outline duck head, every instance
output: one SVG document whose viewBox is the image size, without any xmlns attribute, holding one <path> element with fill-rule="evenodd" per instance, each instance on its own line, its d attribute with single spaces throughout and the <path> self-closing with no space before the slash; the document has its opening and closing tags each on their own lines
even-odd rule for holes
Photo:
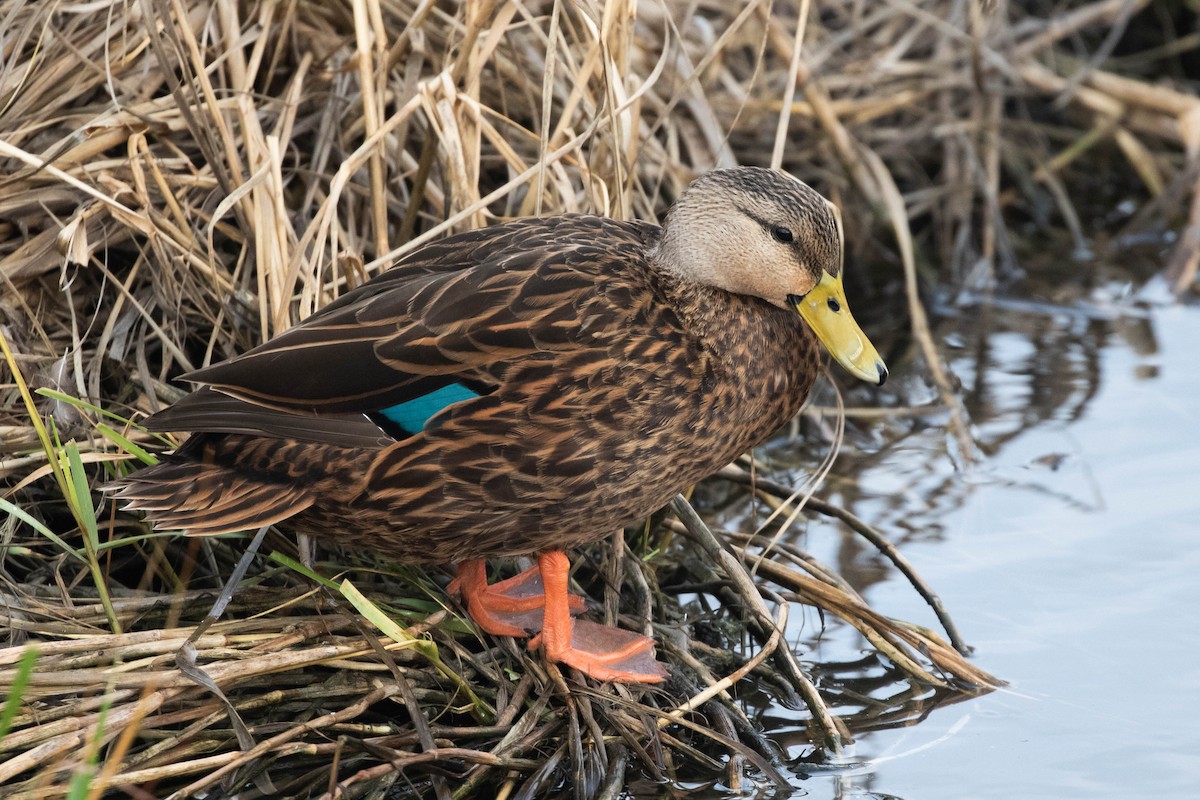
<svg viewBox="0 0 1200 800">
<path fill-rule="evenodd" d="M 753 166 L 712 171 L 694 181 L 668 213 L 659 245 L 651 256 L 660 267 L 689 281 L 763 299 L 771 304 L 798 312 L 837 361 L 853 375 L 881 386 L 889 374 L 882 360 L 849 311 L 842 282 L 843 236 L 840 210 L 806 184 L 785 173 Z"/>
</svg>

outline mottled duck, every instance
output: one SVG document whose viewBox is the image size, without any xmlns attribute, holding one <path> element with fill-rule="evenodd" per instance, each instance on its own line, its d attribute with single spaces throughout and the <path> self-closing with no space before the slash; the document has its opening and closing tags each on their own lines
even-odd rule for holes
<svg viewBox="0 0 1200 800">
<path fill-rule="evenodd" d="M 603 680 L 655 682 L 666 676 L 648 637 L 578 619 L 583 601 L 568 594 L 568 550 L 644 518 L 680 492 L 766 439 L 798 411 L 820 368 L 818 339 L 852 375 L 882 385 L 887 369 L 848 311 L 842 283 L 843 237 L 837 208 L 805 184 L 781 172 L 747 167 L 709 172 L 689 186 L 660 225 L 575 214 L 512 221 L 430 242 L 293 327 L 241 356 L 183 375 L 199 389 L 146 421 L 149 429 L 193 434 L 173 455 L 118 482 L 118 496 L 162 528 L 212 535 L 287 521 L 292 529 L 351 548 L 366 548 L 401 562 L 457 565 L 452 587 L 481 628 L 495 635 L 530 636 L 546 657 Z M 498 584 L 487 584 L 484 559 L 536 554 L 538 565 Z"/>
</svg>

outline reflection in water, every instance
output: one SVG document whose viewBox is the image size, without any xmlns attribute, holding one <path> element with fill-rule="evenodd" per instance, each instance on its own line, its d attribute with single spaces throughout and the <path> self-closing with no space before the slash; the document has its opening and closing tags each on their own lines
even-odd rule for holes
<svg viewBox="0 0 1200 800">
<path fill-rule="evenodd" d="M 963 539 L 963 518 L 994 530 L 1026 525 L 1045 513 L 1044 532 L 1054 536 L 1058 560 L 1039 565 L 1041 532 L 1019 530 L 1011 545 L 1036 573 L 1076 570 L 1069 544 L 1101 526 L 1108 506 L 1092 463 L 1115 445 L 1076 433 L 1102 398 L 1106 411 L 1127 401 L 1131 388 L 1159 381 L 1162 356 L 1154 309 L 1133 302 L 1122 284 L 1058 295 L 1055 303 L 1001 299 L 942 309 L 935 333 L 960 388 L 981 460 L 975 467 L 959 469 L 945 428 L 947 417 L 916 360 L 888 355 L 897 368 L 884 396 L 854 388 L 845 395 L 850 411 L 845 444 L 819 495 L 876 524 L 901 548 L 919 549 L 929 562 L 953 538 Z M 789 623 L 792 643 L 851 730 L 863 739 L 923 722 L 936 710 L 968 698 L 952 691 L 934 691 L 910 684 L 846 625 L 811 612 Z M 836 568 L 847 582 L 886 614 L 888 602 L 910 611 L 916 604 L 892 567 L 872 546 L 833 522 L 815 517 L 789 533 L 789 541 Z M 741 700 L 749 715 L 778 744 L 797 778 L 838 770 L 832 785 L 805 781 L 797 784 L 813 796 L 827 788 L 834 797 L 866 797 L 880 781 L 870 756 L 856 766 L 853 754 L 837 765 L 814 763 L 804 714 L 745 690 Z M 827 387 L 804 419 L 804 438 L 781 437 L 757 454 L 778 482 L 799 485 L 828 450 L 828 415 L 818 410 L 835 405 Z M 753 531 L 769 512 L 735 492 L 713 488 L 701 498 L 711 520 L 731 530 Z M 1026 597 L 989 585 L 985 592 L 1005 598 L 986 612 L 1009 618 L 1041 611 L 1025 607 Z M 973 786 L 970 791 L 922 796 L 1039 796 L 995 793 Z M 991 512 L 968 509 L 992 507 L 997 493 L 1022 505 Z M 1112 352 L 1131 352 L 1134 361 L 1113 375 Z M 999 580 L 1024 579 L 1020 566 L 998 568 Z M 854 414 L 854 406 L 894 408 L 894 414 Z M 962 725 L 985 700 L 962 705 Z M 1000 654 L 993 648 L 978 662 L 989 670 Z M 1059 520 L 1086 520 L 1082 527 L 1061 528 Z M 985 489 L 990 500 L 980 506 L 974 497 Z M 975 608 L 974 630 L 987 628 Z M 1050 791 L 1040 797 L 1077 796 Z M 927 414 L 907 410 L 924 404 Z M 970 587 L 958 594 L 971 601 Z M 964 625 L 968 642 L 976 633 Z"/>
</svg>

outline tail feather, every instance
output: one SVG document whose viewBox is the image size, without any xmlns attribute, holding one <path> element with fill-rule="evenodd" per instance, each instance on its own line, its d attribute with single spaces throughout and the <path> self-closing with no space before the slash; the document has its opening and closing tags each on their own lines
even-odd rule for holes
<svg viewBox="0 0 1200 800">
<path fill-rule="evenodd" d="M 315 499 L 307 487 L 260 480 L 217 465 L 187 461 L 165 461 L 110 484 L 104 488 L 124 503 L 127 509 L 142 511 L 158 530 L 185 530 L 192 535 L 211 535 L 247 530 L 282 521 L 308 508 Z"/>
</svg>

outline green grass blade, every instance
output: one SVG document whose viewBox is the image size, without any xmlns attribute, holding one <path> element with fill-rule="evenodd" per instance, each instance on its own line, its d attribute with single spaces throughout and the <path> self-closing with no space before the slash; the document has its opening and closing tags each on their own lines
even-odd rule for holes
<svg viewBox="0 0 1200 800">
<path fill-rule="evenodd" d="M 40 534 L 53 542 L 63 550 L 83 563 L 87 563 L 86 557 L 79 551 L 71 546 L 64 540 L 31 515 L 4 498 L 0 498 L 0 509 L 15 517 L 31 527 Z"/>
<path fill-rule="evenodd" d="M 339 588 L 342 595 L 369 621 L 393 641 L 406 643 L 423 656 L 443 675 L 454 683 L 471 700 L 472 714 L 476 719 L 489 722 L 495 718 L 495 710 L 481 698 L 477 696 L 465 680 L 442 662 L 438 649 L 435 643 L 427 639 L 420 639 L 412 636 L 405 631 L 374 603 L 364 595 L 348 579 L 343 581 Z"/>
<path fill-rule="evenodd" d="M 128 420 L 113 412 L 104 409 L 91 403 L 63 392 L 43 387 L 34 390 L 34 394 L 61 402 L 81 410 L 85 410 L 126 424 L 130 424 Z"/>
<path fill-rule="evenodd" d="M 108 540 L 99 543 L 98 548 L 99 553 L 107 550 L 136 543 L 141 541 L 153 539 L 165 539 L 178 536 L 177 532 L 167 531 L 153 531 L 145 533 Z"/>
<path fill-rule="evenodd" d="M 26 409 L 30 421 L 48 459 L 49 465 L 61 490 L 65 496 L 68 491 L 56 449 L 38 411 L 28 387 L 14 357 L 2 330 L 0 330 L 0 347 Z"/>
<path fill-rule="evenodd" d="M 363 616 L 385 635 L 397 642 L 407 643 L 427 657 L 440 660 L 436 645 L 428 640 L 413 637 L 397 624 L 381 609 L 361 592 L 346 578 L 337 588 L 340 592 L 355 608 Z"/>
<path fill-rule="evenodd" d="M 129 426 L 148 433 L 157 438 L 165 444 L 171 445 L 171 439 L 165 435 L 149 431 L 144 427 L 123 416 L 71 395 L 55 390 L 43 387 L 35 390 L 34 394 L 58 401 L 74 407 L 80 410 L 84 410 L 113 420 L 120 423 L 124 426 Z M 113 431 L 113 429 L 98 422 L 95 427 L 99 429 L 103 428 L 109 431 Z M 135 444 L 131 447 L 139 450 Z M 119 438 L 121 434 L 116 434 Z M 133 448 L 129 452 L 134 452 Z"/>
<path fill-rule="evenodd" d="M 70 479 L 72 509 L 80 526 L 93 550 L 99 550 L 99 542 L 95 509 L 91 500 L 91 492 L 78 446 L 76 442 L 72 441 L 66 444 L 64 451 L 67 457 L 67 474 Z"/>
<path fill-rule="evenodd" d="M 322 576 L 318 573 L 286 555 L 278 551 L 273 551 L 267 558 L 282 565 L 335 592 L 339 592 L 342 590 L 337 583 Z"/>
<path fill-rule="evenodd" d="M 102 423 L 97 423 L 95 427 L 99 433 L 127 452 L 131 453 L 146 465 L 155 465 L 159 459 L 112 428 Z"/>
<path fill-rule="evenodd" d="M 66 456 L 66 461 L 62 466 L 66 482 L 68 503 L 83 534 L 90 569 L 100 600 L 113 631 L 118 634 L 123 631 L 112 604 L 104 574 L 99 561 L 100 545 L 96 517 L 84 468 L 77 443 L 71 440 L 62 449 Z"/>
<path fill-rule="evenodd" d="M 16 668 L 3 709 L 0 713 L 0 741 L 4 738 L 9 731 L 19 709 L 23 693 L 28 684 L 38 657 L 38 653 L 35 647 L 28 645 L 22 654 Z"/>
</svg>

